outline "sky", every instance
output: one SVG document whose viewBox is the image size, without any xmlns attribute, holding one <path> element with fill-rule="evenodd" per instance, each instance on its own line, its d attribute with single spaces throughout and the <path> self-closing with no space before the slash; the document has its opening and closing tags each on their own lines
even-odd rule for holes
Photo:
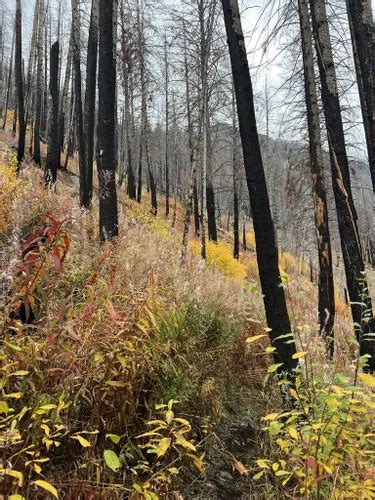
<svg viewBox="0 0 375 500">
<path fill-rule="evenodd" d="M 265 41 L 269 41 L 272 28 L 273 11 L 269 7 L 262 16 L 260 16 L 265 6 L 271 0 L 239 0 L 242 17 L 243 30 L 245 34 L 250 68 L 256 95 L 256 107 L 259 115 L 258 120 L 260 131 L 265 132 L 264 110 L 265 88 L 267 82 L 270 111 L 271 135 L 282 137 L 290 133 L 295 137 L 296 131 L 291 127 L 291 133 L 285 125 L 284 116 L 290 116 L 285 104 L 285 94 L 279 89 L 290 75 L 290 71 L 287 67 L 287 57 L 285 53 L 280 53 L 280 45 L 289 33 L 283 31 L 282 36 L 270 42 L 265 52 L 264 47 Z M 34 0 L 22 0 L 24 29 L 24 46 L 28 51 L 32 22 Z M 351 142 L 355 143 L 360 147 L 356 151 L 356 155 L 363 157 L 365 153 L 363 133 L 363 128 L 360 124 L 351 129 Z M 15 8 L 15 0 L 0 0 L 8 19 L 7 41 L 8 47 L 11 42 L 12 19 Z M 358 112 L 358 97 L 355 88 L 347 99 L 356 109 L 350 116 L 351 121 L 361 122 Z M 331 3 L 335 4 L 335 8 L 345 9 L 345 0 L 332 0 Z M 62 0 L 65 14 L 70 11 L 70 0 Z M 50 0 L 56 9 L 59 0 Z M 167 3 L 176 4 L 176 0 L 163 0 Z M 372 0 L 373 8 L 375 13 L 375 0 Z M 276 0 L 277 4 L 281 0 Z"/>
</svg>

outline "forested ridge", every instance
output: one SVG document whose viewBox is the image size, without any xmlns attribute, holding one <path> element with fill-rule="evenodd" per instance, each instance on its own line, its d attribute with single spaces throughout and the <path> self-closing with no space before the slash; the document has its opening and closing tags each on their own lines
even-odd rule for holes
<svg viewBox="0 0 375 500">
<path fill-rule="evenodd" d="M 40 498 L 95 499 L 374 498 L 375 276 L 374 192 L 375 186 L 375 35 L 372 0 L 242 0 L 164 0 L 0 0 L 0 497 L 14 500 Z"/>
</svg>

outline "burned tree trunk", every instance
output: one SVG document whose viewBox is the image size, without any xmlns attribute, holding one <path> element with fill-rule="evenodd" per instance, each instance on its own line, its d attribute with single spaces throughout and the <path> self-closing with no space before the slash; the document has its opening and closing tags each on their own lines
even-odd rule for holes
<svg viewBox="0 0 375 500">
<path fill-rule="evenodd" d="M 56 182 L 59 159 L 58 120 L 59 97 L 58 80 L 59 56 L 59 42 L 55 42 L 52 46 L 50 54 L 50 81 L 49 86 L 51 99 L 50 100 L 51 104 L 49 112 L 48 141 L 47 159 L 46 162 L 44 177 L 46 185 L 52 187 Z"/>
<path fill-rule="evenodd" d="M 270 335 L 272 343 L 276 350 L 274 354 L 275 361 L 282 364 L 282 370 L 292 370 L 297 366 L 297 362 L 293 357 L 296 351 L 294 342 L 290 342 L 291 329 L 286 302 L 284 290 L 281 283 L 275 234 L 271 213 L 256 122 L 252 86 L 237 0 L 222 0 L 223 9 L 236 97 L 239 126 L 243 152 L 244 162 L 253 220 L 257 251 L 257 258 L 260 278 L 268 326 L 271 330 Z"/>
<path fill-rule="evenodd" d="M 99 70 L 98 74 L 99 94 L 99 121 L 101 125 L 98 129 L 97 162 L 99 185 L 99 224 L 101 241 L 110 240 L 118 235 L 117 195 L 116 191 L 115 168 L 115 97 L 116 75 L 115 45 L 114 36 L 114 0 L 99 0 Z"/>
<path fill-rule="evenodd" d="M 335 315 L 334 288 L 331 245 L 328 218 L 326 191 L 324 181 L 323 155 L 321 145 L 321 133 L 319 111 L 315 79 L 312 37 L 307 0 L 299 0 L 298 4 L 299 12 L 303 59 L 305 88 L 305 94 L 310 150 L 310 163 L 314 201 L 319 267 L 319 291 L 318 295 L 319 323 L 320 334 L 326 339 L 327 350 L 330 357 L 332 357 L 334 348 L 333 337 L 333 330 Z"/>
<path fill-rule="evenodd" d="M 375 339 L 371 333 L 375 331 L 371 300 L 366 280 L 364 274 L 364 265 L 361 245 L 356 221 L 356 217 L 351 188 L 348 157 L 347 156 L 335 67 L 325 4 L 325 0 L 310 0 L 313 30 L 316 48 L 321 85 L 322 100 L 330 150 L 333 189 L 338 219 L 342 250 L 355 333 L 360 345 L 361 355 L 367 354 L 371 357 L 368 361 L 368 369 L 375 371 Z"/>
<path fill-rule="evenodd" d="M 361 109 L 365 132 L 371 176 L 373 190 L 375 193 L 375 80 L 375 43 L 374 24 L 371 4 L 371 0 L 346 0 L 356 71 L 358 85 L 361 104 Z"/>
<path fill-rule="evenodd" d="M 232 157 L 233 179 L 233 211 L 234 215 L 233 234 L 234 243 L 233 250 L 233 255 L 235 259 L 239 260 L 239 210 L 238 187 L 238 160 L 237 147 L 238 149 L 237 136 L 238 132 L 237 127 L 236 117 L 235 100 L 235 95 L 234 88 L 232 85 L 232 142 Z"/>
<path fill-rule="evenodd" d="M 4 115 L 2 129 L 5 130 L 7 118 L 9 99 L 11 92 L 12 72 L 14 61 L 14 56 L 15 34 L 15 29 L 14 31 L 12 41 L 11 53 L 10 57 L 8 75 L 6 94 Z"/>
<path fill-rule="evenodd" d="M 130 103 L 129 77 L 132 66 L 132 59 L 131 46 L 126 29 L 124 7 L 124 3 L 122 0 L 120 9 L 121 23 L 121 47 L 122 55 L 123 75 L 124 97 L 124 112 L 125 124 L 124 124 L 126 140 L 127 181 L 127 194 L 132 199 L 136 199 L 136 182 L 133 165 L 132 144 L 132 136 L 131 132 L 132 128 L 131 120 Z"/>
<path fill-rule="evenodd" d="M 86 92 L 85 99 L 85 121 L 86 151 L 85 157 L 86 163 L 86 179 L 87 201 L 90 206 L 92 198 L 93 178 L 94 144 L 95 124 L 95 108 L 97 73 L 98 30 L 98 0 L 92 0 L 91 12 L 88 43 L 87 56 Z"/>
<path fill-rule="evenodd" d="M 16 14 L 15 29 L 16 33 L 15 38 L 15 80 L 17 92 L 17 108 L 19 127 L 18 152 L 17 156 L 18 168 L 24 157 L 26 127 L 25 123 L 24 100 L 24 92 L 22 68 L 22 23 L 21 0 L 16 0 Z"/>
<path fill-rule="evenodd" d="M 72 0 L 72 25 L 73 47 L 74 80 L 75 84 L 74 88 L 75 98 L 75 110 L 78 138 L 79 162 L 80 192 L 80 203 L 82 207 L 89 208 L 90 206 L 90 201 L 87 184 L 86 159 L 86 152 L 83 117 L 82 96 L 82 82 L 80 62 L 80 21 L 79 17 L 78 4 L 77 0 Z"/>
<path fill-rule="evenodd" d="M 43 25 L 42 21 L 44 13 L 44 5 L 43 0 L 39 0 L 39 17 L 40 21 L 38 26 L 37 43 L 37 68 L 36 91 L 35 125 L 34 128 L 34 152 L 33 157 L 36 164 L 41 164 L 40 137 L 41 129 L 42 107 L 43 85 Z"/>
</svg>

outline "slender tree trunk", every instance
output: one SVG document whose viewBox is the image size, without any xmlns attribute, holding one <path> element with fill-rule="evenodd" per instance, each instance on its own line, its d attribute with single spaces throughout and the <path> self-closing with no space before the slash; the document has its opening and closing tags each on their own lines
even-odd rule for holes
<svg viewBox="0 0 375 500">
<path fill-rule="evenodd" d="M 39 17 L 40 21 L 38 25 L 37 44 L 37 69 L 36 92 L 35 124 L 33 137 L 34 141 L 34 154 L 33 156 L 35 163 L 41 165 L 40 137 L 41 129 L 42 106 L 43 84 L 43 25 L 42 20 L 44 16 L 44 4 L 43 0 L 39 0 Z"/>
<path fill-rule="evenodd" d="M 247 247 L 246 234 L 246 226 L 244 218 L 243 219 L 243 227 L 242 242 L 243 250 L 246 251 L 247 251 Z"/>
<path fill-rule="evenodd" d="M 14 30 L 12 40 L 11 54 L 10 58 L 8 75 L 7 86 L 5 104 L 5 109 L 4 114 L 3 125 L 2 127 L 4 131 L 6 127 L 7 116 L 9 101 L 9 97 L 11 93 L 10 88 L 11 90 L 12 75 L 12 71 L 14 63 L 14 56 L 15 34 L 15 28 Z"/>
<path fill-rule="evenodd" d="M 45 12 L 44 21 L 45 25 L 44 26 L 44 79 L 43 102 L 42 114 L 41 125 L 41 135 L 45 141 L 46 137 L 47 127 L 48 105 L 48 21 L 49 17 L 48 12 L 48 4 L 46 4 L 46 8 Z"/>
<path fill-rule="evenodd" d="M 371 0 L 346 0 L 356 71 L 360 97 L 362 114 L 365 132 L 371 176 L 373 190 L 375 193 L 375 44 L 374 23 L 372 11 Z"/>
<path fill-rule="evenodd" d="M 2 16 L 0 28 L 0 118 L 4 117 L 3 116 L 3 106 L 4 84 L 4 11 L 2 11 Z"/>
<path fill-rule="evenodd" d="M 58 78 L 59 56 L 59 42 L 55 42 L 52 46 L 50 54 L 50 83 L 49 85 L 51 97 L 50 101 L 51 105 L 49 113 L 48 147 L 44 178 L 46 185 L 51 187 L 56 183 L 57 175 L 57 171 L 59 164 L 59 151 L 58 128 L 58 115 L 59 99 Z"/>
<path fill-rule="evenodd" d="M 126 29 L 124 7 L 124 2 L 122 1 L 120 6 L 121 26 L 121 45 L 122 53 L 123 73 L 125 120 L 126 149 L 127 171 L 127 194 L 132 199 L 136 199 L 136 181 L 134 173 L 133 164 L 132 147 L 133 141 L 130 106 L 129 75 L 131 68 L 131 48 Z"/>
<path fill-rule="evenodd" d="M 63 152 L 64 151 L 64 147 L 66 120 L 67 116 L 69 119 L 69 87 L 71 78 L 72 68 L 73 46 L 73 36 L 71 31 L 69 42 L 69 44 L 66 65 L 63 88 L 61 97 L 60 101 L 59 118 L 59 143 L 60 151 Z"/>
<path fill-rule="evenodd" d="M 115 164 L 114 154 L 115 150 L 115 114 L 114 110 L 115 102 L 116 70 L 114 29 L 113 19 L 114 15 L 114 0 L 99 0 L 99 70 L 98 74 L 99 94 L 99 114 L 98 118 L 100 125 L 98 129 L 97 160 L 97 165 L 99 184 L 99 213 L 100 235 L 101 241 L 110 240 L 118 235 L 117 195 L 116 191 Z"/>
<path fill-rule="evenodd" d="M 232 133 L 233 137 L 232 150 L 232 157 L 233 179 L 233 211 L 234 215 L 233 234 L 234 241 L 233 252 L 234 258 L 238 260 L 239 258 L 239 210 L 238 187 L 238 155 L 237 148 L 238 150 L 237 135 L 238 134 L 237 127 L 236 117 L 235 100 L 235 92 L 232 84 Z"/>
<path fill-rule="evenodd" d="M 315 211 L 315 220 L 317 239 L 319 270 L 318 300 L 319 304 L 319 327 L 320 333 L 325 339 L 329 356 L 332 357 L 334 348 L 333 331 L 335 315 L 334 288 L 331 245 L 328 218 L 327 201 L 324 179 L 324 172 L 319 110 L 316 87 L 313 54 L 312 34 L 310 25 L 308 4 L 307 0 L 299 0 L 298 2 L 301 34 L 305 85 L 305 95 L 310 148 L 310 162 Z"/>
<path fill-rule="evenodd" d="M 35 71 L 35 67 L 37 60 L 37 56 L 36 47 L 38 42 L 39 24 L 39 15 L 40 11 L 39 6 L 39 0 L 35 1 L 34 9 L 33 24 L 28 66 L 26 82 L 25 101 L 25 123 L 27 124 L 31 115 L 32 117 L 32 108 L 33 80 L 33 76 Z"/>
<path fill-rule="evenodd" d="M 146 112 L 146 122 L 144 138 L 145 142 L 146 161 L 147 161 L 148 172 L 150 188 L 151 196 L 151 210 L 152 214 L 156 216 L 158 211 L 157 198 L 157 193 L 155 179 L 151 164 L 149 146 L 149 128 L 147 114 L 147 109 Z"/>
<path fill-rule="evenodd" d="M 165 35 L 165 121 L 166 119 L 165 128 L 165 184 L 166 182 L 165 190 L 165 194 L 166 210 L 165 214 L 168 218 L 170 209 L 170 192 L 169 169 L 169 77 L 168 58 L 168 54 L 167 39 Z"/>
<path fill-rule="evenodd" d="M 139 47 L 138 50 L 140 71 L 141 91 L 141 117 L 140 140 L 140 146 L 138 170 L 137 202 L 141 204 L 142 196 L 142 187 L 143 181 L 142 177 L 143 159 L 143 143 L 145 135 L 146 123 L 146 91 L 145 68 L 145 49 L 144 26 L 143 11 L 141 14 L 141 7 L 138 0 L 137 3 L 137 13 L 138 35 L 138 43 Z"/>
<path fill-rule="evenodd" d="M 216 242 L 218 241 L 216 218 L 216 213 L 215 194 L 213 182 L 212 159 L 212 154 L 211 133 L 208 113 L 206 118 L 207 122 L 206 128 L 207 130 L 207 145 L 208 153 L 207 158 L 206 179 L 207 177 L 206 190 L 207 214 L 208 234 L 209 240 Z"/>
<path fill-rule="evenodd" d="M 13 118 L 12 129 L 12 135 L 14 136 L 16 135 L 17 125 L 18 107 L 18 100 L 17 87 L 15 90 L 15 106 Z"/>
<path fill-rule="evenodd" d="M 92 0 L 87 56 L 86 84 L 85 107 L 85 125 L 86 147 L 86 176 L 87 174 L 86 184 L 88 203 L 90 206 L 92 198 L 93 178 L 94 144 L 95 122 L 95 105 L 96 93 L 97 71 L 98 34 L 98 18 L 99 0 Z"/>
<path fill-rule="evenodd" d="M 186 257 L 188 236 L 191 217 L 194 211 L 194 220 L 195 234 L 199 235 L 199 218 L 198 195 L 196 174 L 197 170 L 196 159 L 196 147 L 194 144 L 194 132 L 191 114 L 190 99 L 190 74 L 187 53 L 186 38 L 184 34 L 184 66 L 185 74 L 186 96 L 186 103 L 187 121 L 190 168 L 190 179 L 185 214 L 183 235 L 182 248 L 182 260 L 184 261 Z M 183 31 L 185 35 L 185 26 L 183 23 Z"/>
<path fill-rule="evenodd" d="M 145 99 L 142 95 L 141 112 L 140 134 L 139 141 L 139 147 L 138 170 L 138 174 L 137 197 L 137 202 L 141 204 L 142 197 L 143 173 L 143 166 L 143 156 L 144 146 L 143 141 L 144 143 L 145 123 L 145 114 L 146 104 Z"/>
<path fill-rule="evenodd" d="M 86 150 L 83 118 L 82 95 L 82 82 L 80 62 L 80 19 L 77 0 L 72 0 L 72 24 L 73 46 L 74 73 L 75 89 L 75 109 L 78 138 L 79 160 L 80 192 L 80 203 L 82 207 L 89 208 L 90 206 L 90 200 L 87 183 L 86 158 Z"/>
<path fill-rule="evenodd" d="M 372 305 L 367 283 L 364 274 L 364 265 L 361 245 L 356 221 L 356 217 L 351 188 L 348 159 L 346 150 L 335 68 L 332 51 L 329 28 L 324 0 L 310 0 L 313 30 L 316 47 L 321 84 L 321 91 L 327 132 L 329 141 L 333 188 L 337 211 L 342 250 L 355 333 L 360 344 L 361 355 L 367 354 L 371 357 L 368 362 L 368 369 L 375 371 L 375 339 L 369 334 L 375 331 L 372 309 Z"/>
<path fill-rule="evenodd" d="M 24 157 L 25 141 L 25 135 L 26 129 L 24 111 L 24 93 L 23 86 L 22 63 L 22 23 L 21 0 L 16 0 L 16 29 L 15 52 L 15 77 L 17 92 L 19 130 L 18 151 L 17 157 L 18 169 Z"/>
<path fill-rule="evenodd" d="M 252 86 L 237 0 L 222 0 L 223 9 L 236 96 L 239 125 L 247 181 L 253 219 L 257 251 L 257 258 L 268 326 L 271 330 L 270 335 L 272 343 L 276 350 L 274 354 L 275 362 L 283 364 L 281 370 L 293 370 L 297 365 L 297 361 L 293 357 L 296 351 L 294 342 L 290 342 L 291 329 L 284 291 L 281 281 L 278 263 L 278 254 L 265 177 L 256 122 Z"/>
</svg>

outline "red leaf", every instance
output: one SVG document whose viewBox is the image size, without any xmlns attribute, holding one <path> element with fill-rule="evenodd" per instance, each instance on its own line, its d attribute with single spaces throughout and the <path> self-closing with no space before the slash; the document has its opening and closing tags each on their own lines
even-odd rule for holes
<svg viewBox="0 0 375 500">
<path fill-rule="evenodd" d="M 52 248 L 51 256 L 55 266 L 57 272 L 61 274 L 62 266 L 60 255 L 59 247 L 57 245 Z"/>
<path fill-rule="evenodd" d="M 107 298 L 106 304 L 106 308 L 109 314 L 113 320 L 113 321 L 117 322 L 118 320 L 118 316 L 111 301 L 108 299 Z"/>
</svg>

